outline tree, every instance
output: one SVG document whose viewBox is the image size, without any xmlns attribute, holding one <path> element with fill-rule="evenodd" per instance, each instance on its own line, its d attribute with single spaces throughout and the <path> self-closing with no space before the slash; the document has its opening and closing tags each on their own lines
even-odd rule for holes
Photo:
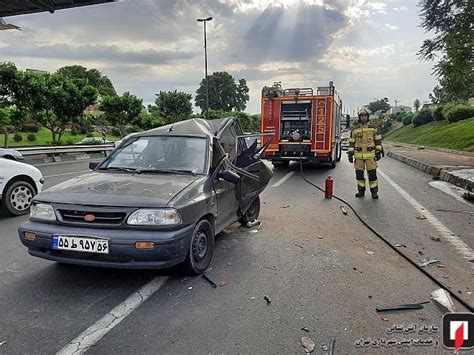
<svg viewBox="0 0 474 355">
<path fill-rule="evenodd" d="M 57 73 L 62 74 L 62 75 L 71 79 L 83 79 L 87 81 L 90 85 L 96 88 L 101 96 L 111 96 L 116 95 L 116 91 L 110 79 L 106 76 L 102 74 L 99 70 L 95 69 L 88 69 L 82 66 L 78 65 L 72 65 L 63 67 L 57 70 Z"/>
<path fill-rule="evenodd" d="M 212 75 L 208 76 L 209 92 L 209 108 L 213 110 L 222 110 L 226 112 L 237 111 L 244 111 L 249 98 L 248 92 L 249 92 L 245 79 L 240 79 L 238 83 L 236 83 L 233 77 L 227 72 L 214 72 Z M 196 106 L 200 107 L 204 112 L 206 108 L 206 79 L 202 79 L 200 86 L 196 92 L 195 102 Z"/>
<path fill-rule="evenodd" d="M 87 83 L 87 81 L 82 79 L 71 79 L 60 74 L 57 73 L 53 74 L 30 74 L 31 82 L 30 87 L 35 93 L 32 107 L 40 123 L 45 127 L 51 131 L 52 141 L 55 145 L 59 143 L 68 125 L 79 119 L 82 115 L 86 107 L 93 104 L 97 97 L 97 89 Z"/>
<path fill-rule="evenodd" d="M 415 99 L 414 104 L 413 103 L 415 110 L 415 112 L 418 112 L 420 107 L 420 103 L 419 99 Z"/>
<path fill-rule="evenodd" d="M 369 103 L 367 106 L 369 110 L 373 113 L 377 113 L 378 112 L 383 113 L 387 112 L 390 108 L 389 99 L 387 98 L 383 98 Z"/>
<path fill-rule="evenodd" d="M 142 100 L 133 95 L 126 91 L 122 96 L 105 96 L 100 104 L 100 110 L 104 111 L 104 116 L 108 122 L 119 130 L 121 136 L 123 137 L 125 132 L 125 126 L 130 125 L 137 125 L 139 116 L 143 109 Z"/>
<path fill-rule="evenodd" d="M 418 54 L 422 60 L 434 60 L 439 58 L 439 62 L 434 65 L 434 74 L 438 77 L 439 83 L 435 88 L 436 92 L 429 96 L 434 103 L 445 103 L 449 101 L 464 101 L 474 95 L 474 33 L 472 29 L 472 23 L 474 23 L 474 14 L 471 1 L 461 0 L 420 0 L 422 25 L 426 31 L 435 34 L 433 38 L 424 40 Z"/>
<path fill-rule="evenodd" d="M 158 116 L 162 118 L 165 124 L 174 123 L 180 121 L 185 120 L 191 117 L 192 113 L 192 95 L 175 90 L 173 91 L 167 91 L 169 92 L 161 91 L 156 96 L 155 103 L 157 108 L 156 112 Z"/>
</svg>

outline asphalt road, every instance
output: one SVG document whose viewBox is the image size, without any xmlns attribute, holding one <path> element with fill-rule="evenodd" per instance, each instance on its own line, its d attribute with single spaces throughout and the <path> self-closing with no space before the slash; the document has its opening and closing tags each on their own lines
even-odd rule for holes
<svg viewBox="0 0 474 355">
<path fill-rule="evenodd" d="M 53 354 L 64 348 L 86 330 L 90 354 L 131 354 L 232 353 L 305 354 L 300 337 L 310 337 L 316 344 L 315 353 L 324 353 L 323 347 L 335 338 L 335 354 L 366 353 L 380 354 L 382 349 L 355 347 L 356 340 L 362 338 L 418 338 L 440 340 L 440 331 L 429 334 L 388 334 L 386 329 L 395 324 L 423 324 L 439 326 L 444 310 L 431 302 L 420 310 L 378 314 L 375 307 L 426 301 L 438 286 L 400 256 L 361 224 L 350 210 L 347 216 L 342 214 L 339 200 L 325 200 L 323 194 L 303 181 L 296 163 L 288 169 L 276 169 L 274 178 L 262 196 L 261 229 L 255 233 L 235 225 L 217 237 L 213 264 L 207 275 L 217 283 L 227 279 L 229 285 L 215 289 L 200 277 L 186 277 L 175 269 L 160 271 L 124 271 L 60 265 L 29 256 L 19 241 L 16 230 L 25 217 L 0 217 L 0 354 Z M 439 259 L 444 267 L 427 266 L 426 270 L 472 306 L 474 302 L 473 264 L 465 254 L 474 246 L 473 215 L 454 211 L 474 211 L 474 207 L 430 185 L 431 177 L 387 157 L 381 161 L 380 200 L 355 199 L 354 170 L 344 158 L 336 169 L 305 167 L 305 176 L 321 187 L 329 173 L 334 177 L 336 194 L 351 203 L 364 219 L 392 244 L 404 244 L 399 249 L 418 263 L 424 258 Z M 87 171 L 87 161 L 40 166 L 49 187 Z M 436 347 L 396 347 L 385 351 L 392 353 L 444 353 L 440 345 Z M 431 236 L 451 232 L 460 239 L 433 241 Z M 106 329 L 101 324 L 104 316 L 119 320 Z M 132 306 L 134 294 L 140 288 L 139 302 Z M 264 295 L 270 296 L 271 304 L 264 300 Z M 418 219 L 423 213 L 430 218 Z M 459 311 L 466 310 L 455 302 Z M 146 300 L 141 298 L 151 289 Z"/>
</svg>

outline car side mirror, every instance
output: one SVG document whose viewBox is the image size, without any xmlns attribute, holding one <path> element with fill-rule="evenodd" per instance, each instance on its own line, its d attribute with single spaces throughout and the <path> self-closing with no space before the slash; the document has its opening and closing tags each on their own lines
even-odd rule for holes
<svg viewBox="0 0 474 355">
<path fill-rule="evenodd" d="M 95 170 L 95 169 L 99 164 L 99 162 L 89 162 L 89 169 L 91 170 Z"/>
<path fill-rule="evenodd" d="M 236 173 L 230 170 L 223 170 L 222 172 L 218 173 L 217 177 L 226 181 L 234 184 L 238 184 L 240 180 L 240 176 Z"/>
</svg>

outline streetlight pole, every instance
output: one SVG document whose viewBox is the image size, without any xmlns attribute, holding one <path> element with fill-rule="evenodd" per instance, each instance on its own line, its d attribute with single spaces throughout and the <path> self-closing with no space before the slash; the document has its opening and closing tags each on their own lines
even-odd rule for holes
<svg viewBox="0 0 474 355">
<path fill-rule="evenodd" d="M 204 26 L 204 41 L 205 61 L 205 73 L 206 93 L 206 115 L 205 113 L 206 118 L 208 118 L 209 104 L 209 93 L 208 76 L 208 72 L 207 65 L 208 67 L 207 60 L 207 45 L 206 28 L 206 24 L 207 22 L 212 20 L 214 18 L 212 17 L 209 17 L 205 18 L 200 18 L 196 20 L 199 22 L 203 22 Z"/>
</svg>

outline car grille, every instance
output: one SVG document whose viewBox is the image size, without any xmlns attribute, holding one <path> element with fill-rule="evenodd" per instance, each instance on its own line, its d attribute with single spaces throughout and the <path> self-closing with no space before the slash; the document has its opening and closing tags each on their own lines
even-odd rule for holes
<svg viewBox="0 0 474 355">
<path fill-rule="evenodd" d="M 92 225 L 96 224 L 107 225 L 121 225 L 126 216 L 126 212 L 107 212 L 91 211 L 93 212 L 77 210 L 57 209 L 62 218 L 63 222 L 78 223 Z M 85 216 L 87 215 L 92 215 L 95 217 L 93 221 L 86 221 Z"/>
</svg>

